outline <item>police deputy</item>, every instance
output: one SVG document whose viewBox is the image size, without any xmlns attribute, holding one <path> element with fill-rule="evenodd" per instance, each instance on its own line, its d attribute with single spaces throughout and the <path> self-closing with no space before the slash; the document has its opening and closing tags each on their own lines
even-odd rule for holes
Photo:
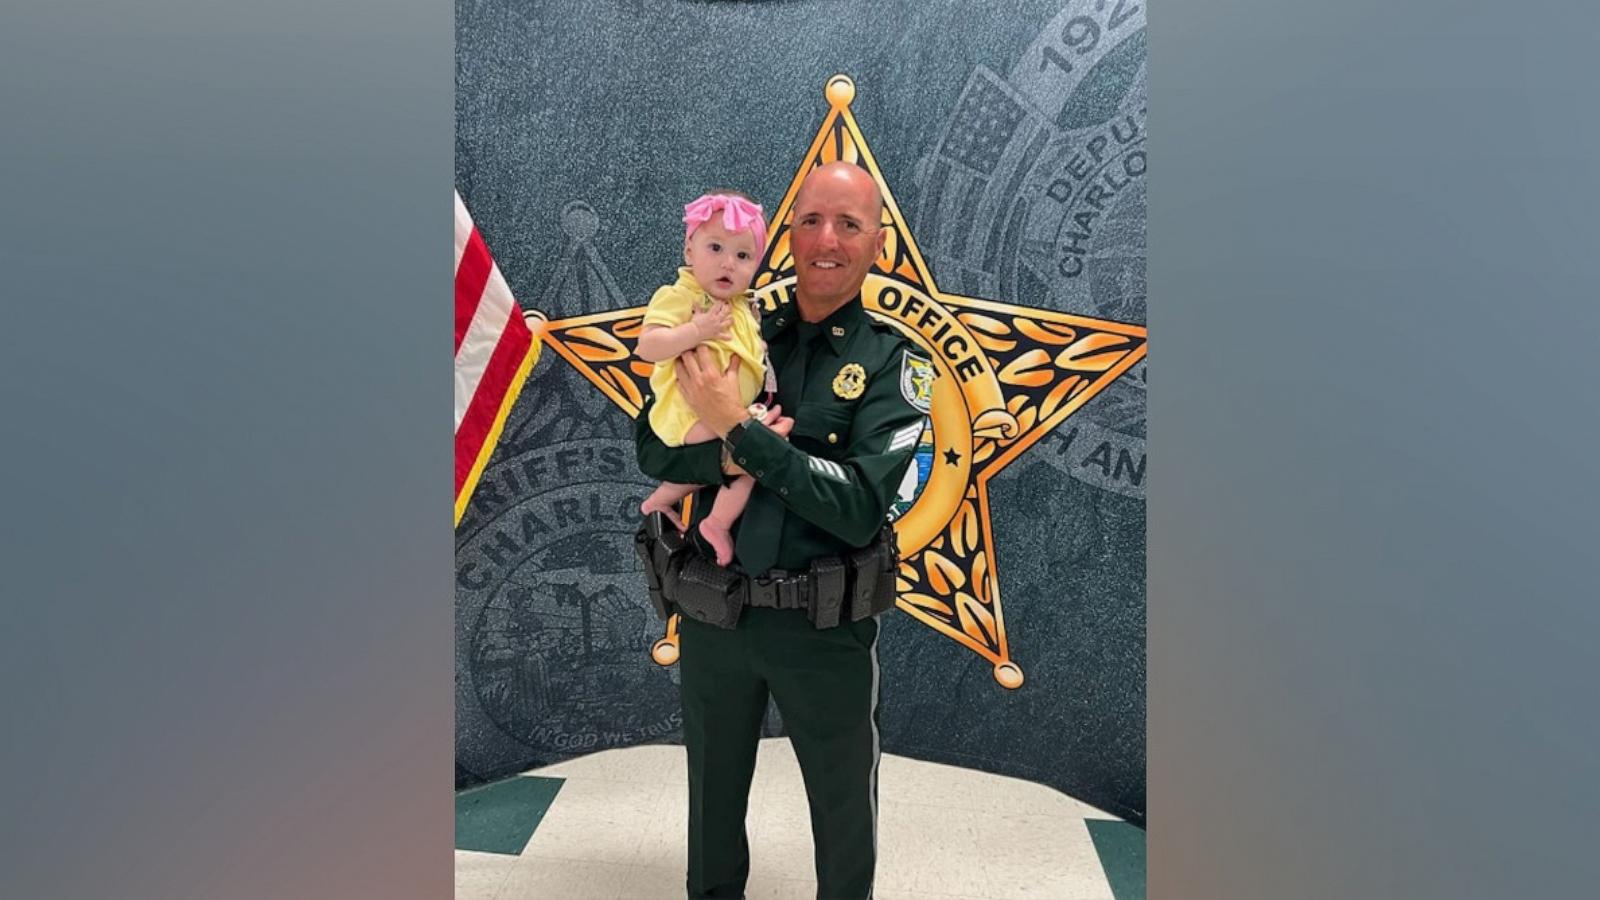
<svg viewBox="0 0 1600 900">
<path fill-rule="evenodd" d="M 865 169 L 838 161 L 809 172 L 796 195 L 790 237 L 796 272 L 795 300 L 767 314 L 761 324 L 778 384 L 775 401 L 795 422 L 787 441 L 770 430 L 740 402 L 736 370 L 718 371 L 704 349 L 680 356 L 678 378 L 686 402 L 722 441 L 667 449 L 648 426 L 648 401 L 636 422 L 639 469 L 656 480 L 707 485 L 693 498 L 694 519 L 704 514 L 723 479 L 747 471 L 757 483 L 735 531 L 735 563 L 725 570 L 656 514 L 640 533 L 640 547 L 658 612 L 680 612 L 680 677 L 689 776 L 688 897 L 742 897 L 750 865 L 744 817 L 768 695 L 777 703 L 801 768 L 811 813 L 818 895 L 829 900 L 871 897 L 876 858 L 879 669 L 877 660 L 878 614 L 893 606 L 897 555 L 886 515 L 911 462 L 930 410 L 933 366 L 909 341 L 865 313 L 861 286 L 885 245 L 882 197 Z"/>
</svg>

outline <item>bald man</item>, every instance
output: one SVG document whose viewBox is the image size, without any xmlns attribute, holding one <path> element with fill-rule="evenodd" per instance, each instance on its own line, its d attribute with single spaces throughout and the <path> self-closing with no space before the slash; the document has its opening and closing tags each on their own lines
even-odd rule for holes
<svg viewBox="0 0 1600 900">
<path fill-rule="evenodd" d="M 661 578 L 679 587 L 681 690 L 689 774 L 688 897 L 743 897 L 750 853 L 744 825 L 760 730 L 769 694 L 777 704 L 801 767 L 811 812 L 819 899 L 870 898 L 876 861 L 879 673 L 877 659 L 878 615 L 893 606 L 896 556 L 886 516 L 928 420 L 933 368 L 927 359 L 894 329 L 866 314 L 861 288 L 884 246 L 881 194 L 864 168 L 837 161 L 810 171 L 796 195 L 790 237 L 796 270 L 795 299 L 765 316 L 761 327 L 777 377 L 776 395 L 765 399 L 795 420 L 787 441 L 739 402 L 737 370 L 719 371 L 697 350 L 678 359 L 682 396 L 722 442 L 667 449 L 648 426 L 648 400 L 636 423 L 639 468 L 652 479 L 705 485 L 692 506 L 698 521 L 724 477 L 748 471 L 757 484 L 735 530 L 735 563 L 720 571 L 691 543 L 696 562 Z M 716 599 L 705 605 L 683 583 L 714 581 Z"/>
</svg>

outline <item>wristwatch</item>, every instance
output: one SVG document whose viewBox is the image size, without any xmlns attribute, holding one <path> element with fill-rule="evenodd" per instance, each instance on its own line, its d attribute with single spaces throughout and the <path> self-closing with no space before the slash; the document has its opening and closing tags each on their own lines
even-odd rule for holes
<svg viewBox="0 0 1600 900">
<path fill-rule="evenodd" d="M 722 439 L 723 446 L 725 451 L 730 455 L 734 450 L 734 446 L 747 430 L 749 425 L 750 419 L 746 418 L 733 425 Z"/>
<path fill-rule="evenodd" d="M 760 403 L 752 403 L 747 410 L 749 414 L 747 418 L 742 419 L 733 425 L 722 439 L 723 447 L 730 455 L 733 451 L 734 446 L 747 430 L 750 422 L 764 418 L 767 412 L 767 407 Z"/>
</svg>

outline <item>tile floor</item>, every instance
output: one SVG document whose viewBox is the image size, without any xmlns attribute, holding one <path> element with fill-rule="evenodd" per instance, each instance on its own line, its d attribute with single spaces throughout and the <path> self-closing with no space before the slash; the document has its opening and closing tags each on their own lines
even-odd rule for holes
<svg viewBox="0 0 1600 900">
<path fill-rule="evenodd" d="M 875 893 L 878 900 L 1127 900 L 1115 897 L 1084 820 L 1117 818 L 1036 783 L 884 754 L 880 768 L 880 856 Z M 602 752 L 526 773 L 566 779 L 520 856 L 456 850 L 456 900 L 676 900 L 683 897 L 686 802 L 684 750 L 678 746 L 642 746 Z M 748 900 L 814 900 L 815 890 L 809 820 L 799 769 L 787 738 L 762 740 L 747 821 L 753 855 Z"/>
</svg>

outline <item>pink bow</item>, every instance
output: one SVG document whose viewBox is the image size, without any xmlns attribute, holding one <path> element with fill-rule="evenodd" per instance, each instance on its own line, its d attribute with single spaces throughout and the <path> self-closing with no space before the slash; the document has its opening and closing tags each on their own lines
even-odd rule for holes
<svg viewBox="0 0 1600 900">
<path fill-rule="evenodd" d="M 748 229 L 755 236 L 757 256 L 764 251 L 766 243 L 766 229 L 761 206 L 738 196 L 719 194 L 707 194 L 686 205 L 683 219 L 686 225 L 686 237 L 691 236 L 699 226 L 709 220 L 718 211 L 722 211 L 722 224 L 730 233 Z"/>
</svg>

